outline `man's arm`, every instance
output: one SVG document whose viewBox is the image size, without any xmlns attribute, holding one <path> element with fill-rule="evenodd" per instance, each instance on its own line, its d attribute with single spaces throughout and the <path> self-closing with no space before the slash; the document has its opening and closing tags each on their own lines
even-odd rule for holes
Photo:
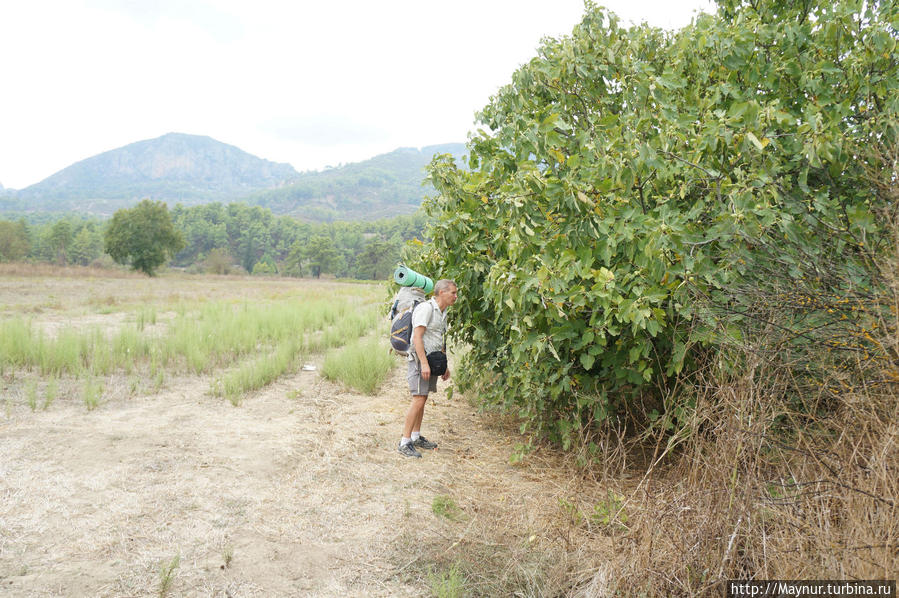
<svg viewBox="0 0 899 598">
<path fill-rule="evenodd" d="M 421 375 L 424 380 L 429 380 L 430 376 L 430 369 L 423 343 L 423 335 L 426 329 L 426 326 L 417 326 L 413 329 L 412 340 L 413 347 L 418 358 L 421 370 Z"/>
</svg>

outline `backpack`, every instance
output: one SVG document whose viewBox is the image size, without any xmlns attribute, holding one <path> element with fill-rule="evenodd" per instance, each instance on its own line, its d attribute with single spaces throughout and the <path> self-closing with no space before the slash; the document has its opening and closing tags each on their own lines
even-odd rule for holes
<svg viewBox="0 0 899 598">
<path fill-rule="evenodd" d="M 415 307 L 426 300 L 424 291 L 416 287 L 402 287 L 396 294 L 389 315 L 391 321 L 390 334 L 390 341 L 392 349 L 397 353 L 403 356 L 407 356 L 411 348 L 412 326 L 412 315 Z"/>
</svg>

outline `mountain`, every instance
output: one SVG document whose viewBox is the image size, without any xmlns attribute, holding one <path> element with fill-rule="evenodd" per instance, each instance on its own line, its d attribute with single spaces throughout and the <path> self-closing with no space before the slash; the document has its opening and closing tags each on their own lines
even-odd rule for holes
<svg viewBox="0 0 899 598">
<path fill-rule="evenodd" d="M 238 148 L 204 136 L 169 133 L 158 138 L 138 142 L 100 154 L 76 163 L 31 186 L 17 192 L 14 197 L 27 202 L 33 208 L 57 211 L 73 210 L 104 213 L 114 206 L 122 207 L 146 198 L 191 204 L 230 199 L 282 184 L 299 176 L 292 166 L 261 159 Z"/>
<path fill-rule="evenodd" d="M 171 206 L 176 204 L 193 205 L 215 202 L 239 202 L 267 207 L 275 213 L 312 221 L 367 220 L 412 213 L 417 210 L 425 196 L 434 192 L 433 188 L 421 186 L 426 174 L 424 169 L 435 153 L 451 153 L 459 160 L 465 149 L 464 144 L 446 144 L 417 148 L 403 148 L 366 160 L 316 172 L 299 173 L 290 165 L 268 161 L 208 137 L 171 133 L 158 138 L 137 142 L 78 162 L 25 189 L 3 191 L 0 196 L 0 213 L 7 217 L 32 216 L 38 213 L 75 212 L 86 215 L 108 216 L 145 198 L 165 201 Z"/>
<path fill-rule="evenodd" d="M 455 143 L 415 148 L 400 148 L 390 153 L 379 155 L 368 160 L 318 172 L 303 173 L 293 182 L 282 187 L 257 192 L 247 197 L 246 202 L 269 208 L 275 213 L 291 215 L 306 220 L 369 220 L 416 212 L 425 196 L 434 193 L 433 187 L 422 184 L 426 174 L 424 168 L 438 152 L 453 154 L 459 164 L 466 149 L 465 144 Z"/>
</svg>

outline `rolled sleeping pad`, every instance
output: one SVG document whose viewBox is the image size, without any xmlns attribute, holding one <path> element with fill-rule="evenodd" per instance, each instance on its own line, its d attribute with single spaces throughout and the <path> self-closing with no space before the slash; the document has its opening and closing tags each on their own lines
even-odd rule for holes
<svg viewBox="0 0 899 598">
<path fill-rule="evenodd" d="M 433 292 L 434 284 L 433 280 L 410 269 L 403 265 L 399 265 L 394 273 L 394 281 L 401 286 L 412 287 L 412 286 L 423 289 L 425 293 Z"/>
</svg>

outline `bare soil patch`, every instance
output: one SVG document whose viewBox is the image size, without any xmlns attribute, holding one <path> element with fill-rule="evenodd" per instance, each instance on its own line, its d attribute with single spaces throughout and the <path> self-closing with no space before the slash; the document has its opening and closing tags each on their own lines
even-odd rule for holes
<svg viewBox="0 0 899 598">
<path fill-rule="evenodd" d="M 397 368 L 379 396 L 362 396 L 320 379 L 317 372 L 301 372 L 249 397 L 239 408 L 208 395 L 209 379 L 193 377 L 174 380 L 160 394 L 127 399 L 112 398 L 92 413 L 73 400 L 36 413 L 18 404 L 0 424 L 0 594 L 16 596 L 143 596 L 160 594 L 160 567 L 180 555 L 171 588 L 172 596 L 417 596 L 427 592 L 427 574 L 444 546 L 448 550 L 493 518 L 506 522 L 511 508 L 523 517 L 509 532 L 532 544 L 554 532 L 545 524 L 554 514 L 560 489 L 548 484 L 543 468 L 512 467 L 508 462 L 513 438 L 487 426 L 462 397 L 446 400 L 443 389 L 428 403 L 424 431 L 441 446 L 418 460 L 403 459 L 395 449 L 408 401 L 401 368 Z M 443 520 L 430 509 L 436 495 L 454 496 L 464 517 L 458 521 Z"/>
<path fill-rule="evenodd" d="M 177 376 L 167 371 L 161 390 L 151 381 L 117 374 L 107 378 L 100 407 L 88 412 L 76 382 L 61 380 L 59 396 L 50 406 L 29 409 L 19 372 L 6 370 L 0 383 L 0 523 L 0 596 L 160 596 L 165 588 L 160 571 L 175 562 L 167 596 L 428 596 L 434 580 L 458 563 L 465 571 L 465 591 L 474 595 L 510 595 L 563 595 L 566 579 L 588 580 L 597 592 L 605 584 L 601 566 L 579 555 L 584 526 L 559 508 L 577 497 L 587 509 L 602 491 L 550 451 L 536 453 L 514 466 L 508 461 L 518 437 L 514 427 L 477 413 L 465 396 L 447 398 L 445 382 L 427 404 L 423 432 L 441 446 L 412 461 L 395 451 L 409 399 L 400 362 L 377 396 L 366 396 L 323 380 L 317 371 L 300 371 L 246 397 L 238 408 L 210 394 L 212 376 Z M 40 276 L 0 271 L 0 317 L 26 317 L 49 334 L 66 327 L 97 327 L 107 333 L 135 323 L 137 311 L 151 305 L 164 329 L 179 302 L 264 299 L 295 295 L 300 287 L 323 294 L 347 292 L 347 285 L 330 281 L 264 280 L 170 276 L 155 279 L 51 273 Z M 452 519 L 435 512 L 432 505 L 438 497 L 454 506 Z M 320 367 L 322 356 L 309 359 Z"/>
</svg>

